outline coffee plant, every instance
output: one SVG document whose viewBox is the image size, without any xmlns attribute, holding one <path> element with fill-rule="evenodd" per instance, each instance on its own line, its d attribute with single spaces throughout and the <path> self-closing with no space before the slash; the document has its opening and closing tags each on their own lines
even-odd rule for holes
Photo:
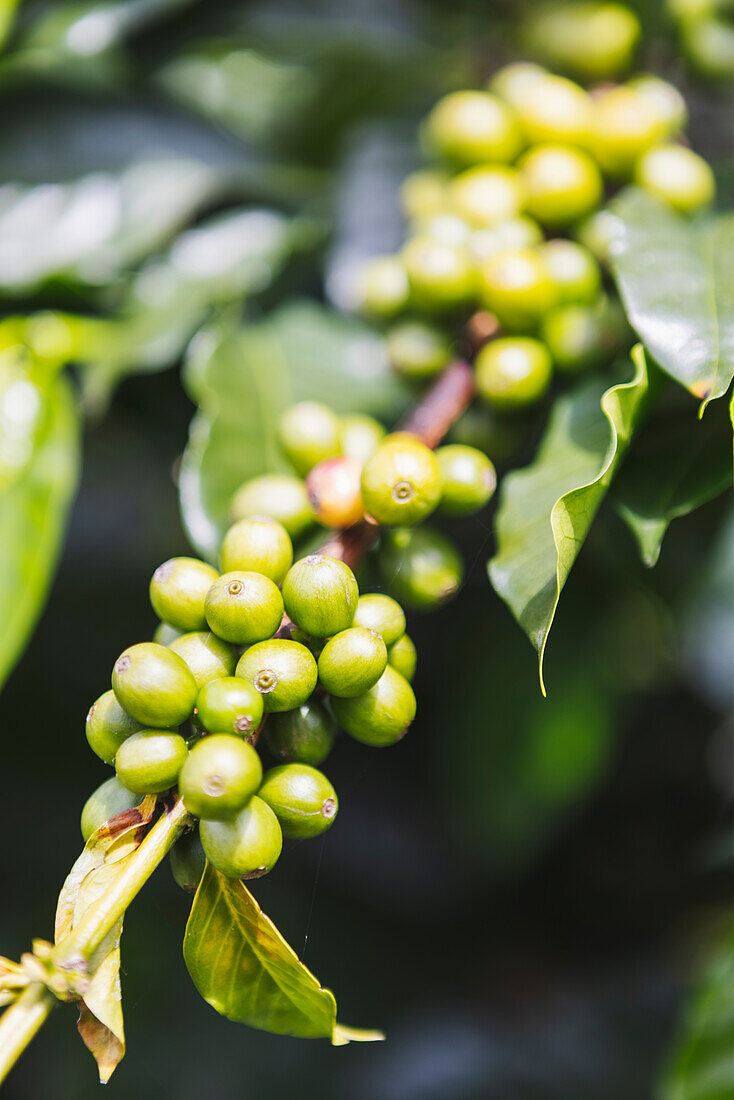
<svg viewBox="0 0 734 1100">
<path fill-rule="evenodd" d="M 195 554 L 151 562 L 148 598 L 158 626 L 146 637 L 124 638 L 85 720 L 89 749 L 114 772 L 90 795 L 80 815 L 83 849 L 60 890 L 52 941 L 37 938 L 18 962 L 0 956 L 0 1083 L 60 1002 L 76 1006 L 80 1033 L 106 1083 L 126 1053 L 120 978 L 123 920 L 139 891 L 166 858 L 176 885 L 193 896 L 183 939 L 184 962 L 197 991 L 220 1015 L 253 1028 L 341 1045 L 384 1035 L 338 1023 L 335 997 L 300 960 L 249 889 L 277 866 L 284 845 L 339 829 L 340 794 L 327 774 L 336 739 L 351 738 L 366 752 L 410 738 L 422 695 L 412 687 L 422 652 L 411 636 L 423 613 L 485 598 L 465 580 L 493 537 L 485 578 L 536 650 L 542 695 L 554 690 L 545 659 L 564 587 L 603 505 L 628 528 L 644 565 L 656 565 L 669 525 L 731 489 L 734 356 L 734 218 L 717 210 L 717 177 L 696 146 L 687 99 L 672 79 L 634 68 L 643 33 L 638 16 L 617 3 L 582 3 L 526 12 L 518 37 L 525 54 L 471 80 L 440 80 L 414 136 L 423 163 L 399 171 L 388 199 L 401 236 L 380 252 L 356 226 L 357 248 L 322 200 L 331 147 L 361 116 L 334 95 L 346 74 L 315 47 L 271 64 L 223 40 L 167 60 L 154 79 L 166 93 L 253 144 L 250 171 L 165 159 L 59 184 L 44 196 L 32 186 L 0 189 L 0 283 L 6 296 L 35 306 L 0 319 L 0 513 L 6 546 L 0 550 L 0 608 L 9 626 L 0 640 L 0 681 L 11 673 L 41 611 L 77 482 L 81 417 L 101 417 L 124 375 L 159 371 L 183 357 L 183 384 L 197 409 L 176 475 L 184 524 Z M 165 17 L 166 4 L 131 4 L 5 16 L 7 79 L 41 71 L 102 87 L 130 42 Z M 725 938 L 661 1085 L 663 1100 L 709 1100 L 730 1095 L 731 943 Z M 714 4 L 670 2 L 667 29 L 694 67 L 717 79 L 734 69 L 726 12 Z M 311 298 L 281 304 L 281 286 L 322 247 L 333 229 L 327 279 L 303 278 Z M 470 675 L 444 691 L 457 725 L 483 671 L 469 661 Z M 331 105 L 330 132 L 316 156 L 297 155 L 301 134 Z M 378 51 L 362 65 L 390 102 L 403 94 Z M 44 246 L 29 253 L 23 234 L 24 203 Z M 74 219 L 93 195 L 96 213 L 83 234 Z M 465 532 L 472 523 L 484 536 L 467 557 Z M 266 86 L 257 111 L 248 108 L 246 89 Z M 585 721 L 593 712 L 596 687 L 582 698 Z M 427 79 L 415 59 L 404 80 Z M 253 206 L 262 191 L 274 208 Z"/>
</svg>

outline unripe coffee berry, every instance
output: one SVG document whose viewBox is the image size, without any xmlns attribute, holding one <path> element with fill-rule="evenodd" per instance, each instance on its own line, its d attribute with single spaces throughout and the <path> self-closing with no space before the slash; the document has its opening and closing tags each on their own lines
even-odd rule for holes
<svg viewBox="0 0 734 1100">
<path fill-rule="evenodd" d="M 230 527 L 225 535 L 222 546 L 222 573 L 241 571 L 260 573 L 279 586 L 293 561 L 293 549 L 290 536 L 282 524 L 269 516 L 253 516 L 238 521 Z"/>
<path fill-rule="evenodd" d="M 369 260 L 363 267 L 359 275 L 357 294 L 357 307 L 359 311 L 371 317 L 383 319 L 393 317 L 402 311 L 409 304 L 410 288 L 407 272 L 401 258 L 397 256 L 381 256 Z"/>
<path fill-rule="evenodd" d="M 292 763 L 274 767 L 266 773 L 258 796 L 270 806 L 279 821 L 284 837 L 291 839 L 307 839 L 320 835 L 332 825 L 338 810 L 338 800 L 333 787 L 327 778 L 317 769 L 304 764 Z"/>
<path fill-rule="evenodd" d="M 475 360 L 475 369 L 477 389 L 480 397 L 497 410 L 511 410 L 523 408 L 534 403 L 544 396 L 550 384 L 552 375 L 552 360 L 546 345 L 531 337 L 503 337 L 486 344 L 478 353 Z"/>
<path fill-rule="evenodd" d="M 685 127 L 688 119 L 688 112 L 685 99 L 674 85 L 652 74 L 642 74 L 626 82 L 627 86 L 646 98 L 657 114 L 668 136 L 682 131 Z"/>
<path fill-rule="evenodd" d="M 535 329 L 544 314 L 557 303 L 558 292 L 539 249 L 506 250 L 492 256 L 479 267 L 479 293 L 482 304 L 496 315 L 503 327 L 517 331 L 525 331 Z"/>
<path fill-rule="evenodd" d="M 183 737 L 175 730 L 149 729 L 135 734 L 126 740 L 118 751 L 115 762 L 117 778 L 128 789 L 140 795 L 164 792 L 175 784 L 188 754 L 187 746 Z"/>
<path fill-rule="evenodd" d="M 171 851 L 169 856 L 172 875 L 177 885 L 187 893 L 194 894 L 204 873 L 206 861 L 198 830 L 182 834 Z"/>
<path fill-rule="evenodd" d="M 234 521 L 245 518 L 266 515 L 280 522 L 286 529 L 291 538 L 296 538 L 311 526 L 314 520 L 303 481 L 294 475 L 284 474 L 269 474 L 248 481 L 235 493 L 231 505 L 231 516 Z"/>
<path fill-rule="evenodd" d="M 354 698 L 333 698 L 333 707 L 337 720 L 348 734 L 364 744 L 379 747 L 392 745 L 402 738 L 415 717 L 416 709 L 416 700 L 410 684 L 388 664 L 379 681 L 368 692 Z"/>
<path fill-rule="evenodd" d="M 90 709 L 86 721 L 86 734 L 88 742 L 93 751 L 107 764 L 113 764 L 116 753 L 120 746 L 129 736 L 142 728 L 140 723 L 126 712 L 120 705 L 113 691 L 109 690 L 96 700 Z"/>
<path fill-rule="evenodd" d="M 435 154 L 459 166 L 496 162 L 509 163 L 515 159 L 523 146 L 523 137 L 513 111 L 495 96 L 487 92 L 466 90 L 445 95 L 434 107 L 425 123 L 426 142 Z"/>
<path fill-rule="evenodd" d="M 558 372 L 572 373 L 600 368 L 610 363 L 622 347 L 626 325 L 623 315 L 603 297 L 593 305 L 570 304 L 553 310 L 543 319 L 542 334 Z"/>
<path fill-rule="evenodd" d="M 684 214 L 692 214 L 706 207 L 712 202 L 715 192 L 715 177 L 710 167 L 702 157 L 681 145 L 671 144 L 653 148 L 642 155 L 636 164 L 634 176 L 636 183 L 658 199 Z"/>
<path fill-rule="evenodd" d="M 152 641 L 163 646 L 168 647 L 174 641 L 184 633 L 166 622 L 160 622 L 153 633 Z"/>
<path fill-rule="evenodd" d="M 480 510 L 492 496 L 495 490 L 497 481 L 495 468 L 485 454 L 475 448 L 454 444 L 449 444 L 437 449 L 436 454 L 442 472 L 442 493 L 440 507 L 443 512 L 454 515 L 468 515 Z"/>
<path fill-rule="evenodd" d="M 554 227 L 567 226 L 592 211 L 598 204 L 602 196 L 602 180 L 598 167 L 588 154 L 579 149 L 569 146 L 548 144 L 535 147 L 525 154 L 519 164 L 527 192 L 527 210 L 543 224 Z"/>
<path fill-rule="evenodd" d="M 524 180 L 515 169 L 504 167 L 484 167 L 470 169 L 456 176 L 448 188 L 448 197 L 452 210 L 471 226 L 477 229 L 499 225 L 519 215 L 526 201 L 526 190 Z"/>
<path fill-rule="evenodd" d="M 296 562 L 287 575 L 283 584 L 283 597 L 287 614 L 302 630 L 315 637 L 328 637 L 345 629 L 352 624 L 359 594 L 357 583 L 351 569 L 343 562 L 327 555 L 315 554 Z"/>
<path fill-rule="evenodd" d="M 305 477 L 316 464 L 340 453 L 340 424 L 338 416 L 327 406 L 318 402 L 304 401 L 292 406 L 281 415 L 279 426 L 280 441 L 284 452 L 298 474 Z"/>
<path fill-rule="evenodd" d="M 251 684 L 239 677 L 230 676 L 214 680 L 206 684 L 200 691 L 197 698 L 196 707 L 198 718 L 205 729 L 212 733 L 226 733 L 245 737 L 257 729 L 262 719 L 264 709 L 262 697 Z"/>
<path fill-rule="evenodd" d="M 489 82 L 490 89 L 502 99 L 511 104 L 520 102 L 525 90 L 533 80 L 547 78 L 549 75 L 546 69 L 536 63 L 525 61 L 520 61 L 507 64 L 496 71 Z"/>
<path fill-rule="evenodd" d="M 410 683 L 414 679 L 417 663 L 417 653 L 415 645 L 408 635 L 404 634 L 388 649 L 388 663 Z"/>
<path fill-rule="evenodd" d="M 440 213 L 446 206 L 445 190 L 448 178 L 444 172 L 431 169 L 422 169 L 414 172 L 406 177 L 400 187 L 400 206 L 407 220 L 414 222 L 421 221 Z"/>
<path fill-rule="evenodd" d="M 426 236 L 419 236 L 409 241 L 404 248 L 402 255 L 411 288 L 411 295 L 419 307 L 430 310 L 450 310 L 467 304 L 476 293 L 476 271 L 471 255 L 465 248 L 438 241 Z"/>
<path fill-rule="evenodd" d="M 396 600 L 389 596 L 381 593 L 369 593 L 359 597 L 354 619 L 354 625 L 376 632 L 381 636 L 388 648 L 404 634 L 406 627 L 405 613 Z"/>
<path fill-rule="evenodd" d="M 237 662 L 237 653 L 232 646 L 210 631 L 202 631 L 182 635 L 171 643 L 169 648 L 183 659 L 193 676 L 199 692 L 208 683 L 219 678 L 232 676 Z"/>
<path fill-rule="evenodd" d="M 204 601 L 208 590 L 218 577 L 217 571 L 210 565 L 192 558 L 180 557 L 168 560 L 157 568 L 150 582 L 150 599 L 154 612 L 163 620 L 184 633 L 205 629 Z"/>
<path fill-rule="evenodd" d="M 393 327 L 387 334 L 386 339 L 388 354 L 391 364 L 396 371 L 408 378 L 423 379 L 431 377 L 443 370 L 450 358 L 451 350 L 450 342 L 445 332 L 437 326 L 417 321 L 405 321 Z"/>
<path fill-rule="evenodd" d="M 377 420 L 372 417 L 360 414 L 355 414 L 341 417 L 341 449 L 344 456 L 363 464 L 370 458 L 386 434 L 384 427 Z"/>
<path fill-rule="evenodd" d="M 340 697 L 351 697 L 361 694 L 375 684 L 387 665 L 387 649 L 382 637 L 374 631 L 360 627 L 350 627 L 329 639 L 320 654 L 318 661 L 318 671 L 321 684 L 330 694 Z"/>
<path fill-rule="evenodd" d="M 200 835 L 202 846 L 207 858 L 214 868 L 226 877 L 233 879 L 251 879 L 260 877 L 270 871 L 276 862 L 282 849 L 282 832 L 276 816 L 267 804 L 257 796 L 253 796 L 245 806 L 232 818 L 219 821 L 202 820 L 200 824 Z"/>
<path fill-rule="evenodd" d="M 630 87 L 616 87 L 600 93 L 594 101 L 594 123 L 591 135 L 591 146 L 593 153 L 604 172 L 615 177 L 625 177 L 629 176 L 638 157 L 666 136 L 666 126 L 656 109 L 645 95 Z"/>
<path fill-rule="evenodd" d="M 380 549 L 380 567 L 386 582 L 398 598 L 408 607 L 418 610 L 431 610 L 446 602 L 456 594 L 463 580 L 463 563 L 460 555 L 453 543 L 440 532 L 429 527 L 424 526 L 414 529 L 404 529 L 389 533 Z"/>
<path fill-rule="evenodd" d="M 170 649 L 153 643 L 140 643 L 125 650 L 116 661 L 112 675 L 112 687 L 119 702 L 126 711 L 143 725 L 163 728 L 178 725 L 190 716 L 194 708 L 197 692 L 196 681 L 183 659 Z"/>
<path fill-rule="evenodd" d="M 361 479 L 362 463 L 344 456 L 324 460 L 313 468 L 307 477 L 306 486 L 314 514 L 320 523 L 328 527 L 348 527 L 360 521 L 365 516 L 361 493 Z"/>
<path fill-rule="evenodd" d="M 361 481 L 363 502 L 366 510 L 377 522 L 386 526 L 409 526 L 419 523 L 435 510 L 441 495 L 441 477 L 440 468 L 433 452 L 417 438 L 402 433 L 387 438 L 364 467 Z"/>
<path fill-rule="evenodd" d="M 266 711 L 288 711 L 305 703 L 315 688 L 317 680 L 317 665 L 311 652 L 301 643 L 290 640 L 273 639 L 252 645 L 243 654 L 237 666 L 236 675 L 251 683 L 261 695 Z"/>
<path fill-rule="evenodd" d="M 268 746 L 273 756 L 278 760 L 284 762 L 298 762 L 315 766 L 323 762 L 331 751 L 337 732 L 336 723 L 324 705 L 314 698 L 289 712 L 271 714 L 265 727 L 265 734 Z"/>
<path fill-rule="evenodd" d="M 110 819 L 118 814 L 134 808 L 141 802 L 140 796 L 130 791 L 122 785 L 117 777 L 112 777 L 102 784 L 90 795 L 83 808 L 80 822 L 82 837 L 86 843 L 94 832 Z"/>
<path fill-rule="evenodd" d="M 480 264 L 499 252 L 529 248 L 542 243 L 544 234 L 537 222 L 527 217 L 515 217 L 510 220 L 491 227 L 474 230 L 468 246 L 476 262 Z"/>
<path fill-rule="evenodd" d="M 511 99 L 530 144 L 560 142 L 585 146 L 592 124 L 593 112 L 591 97 L 577 84 L 564 78 L 546 73 L 542 73 L 518 83 L 517 94 L 513 94 Z"/>
<path fill-rule="evenodd" d="M 596 300 L 599 294 L 601 285 L 601 273 L 597 261 L 588 249 L 572 241 L 561 239 L 549 241 L 541 246 L 541 252 L 551 277 L 559 292 L 559 304 L 576 303 L 590 304 Z"/>
<path fill-rule="evenodd" d="M 222 575 L 209 589 L 205 603 L 206 616 L 211 630 L 226 641 L 241 645 L 254 643 L 271 637 L 279 627 L 283 614 L 283 599 L 277 585 L 267 577 L 259 573 L 243 571 L 233 571 Z"/>
<path fill-rule="evenodd" d="M 207 819 L 218 820 L 230 817 L 241 809 L 257 791 L 262 779 L 262 767 L 256 750 L 248 743 L 237 737 L 227 734 L 213 734 L 202 739 L 193 746 L 181 770 L 178 786 L 187 811 L 195 816 Z"/>
</svg>

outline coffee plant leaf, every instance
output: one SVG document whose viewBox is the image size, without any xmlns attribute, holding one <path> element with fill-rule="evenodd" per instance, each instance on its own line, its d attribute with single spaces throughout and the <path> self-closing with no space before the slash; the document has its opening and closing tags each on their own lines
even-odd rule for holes
<svg viewBox="0 0 734 1100">
<path fill-rule="evenodd" d="M 370 1040 L 383 1037 L 379 1033 L 351 1030 L 336 1023 L 336 999 L 300 961 L 269 918 L 263 912 L 243 882 L 226 878 L 208 864 L 194 899 L 184 938 L 184 958 L 190 975 L 199 993 L 217 1012 L 234 1021 L 274 1033 L 307 1038 L 327 1038 L 337 1045 L 353 1040 Z"/>
<path fill-rule="evenodd" d="M 734 376 L 734 215 L 689 221 L 639 189 L 629 188 L 618 197 L 612 208 L 617 218 L 611 247 L 613 268 L 622 301 L 631 323 L 650 354 L 662 369 L 701 401 L 701 412 L 709 402 L 726 394 Z"/>
<path fill-rule="evenodd" d="M 644 351 L 639 344 L 633 350 L 634 373 L 631 380 L 608 386 L 608 380 L 593 379 L 561 397 L 556 403 L 534 461 L 525 468 L 511 472 L 505 479 L 496 520 L 497 553 L 488 565 L 491 584 L 506 603 L 538 652 L 541 687 L 544 693 L 543 662 L 548 636 L 565 582 L 628 445 L 648 383 Z"/>
</svg>

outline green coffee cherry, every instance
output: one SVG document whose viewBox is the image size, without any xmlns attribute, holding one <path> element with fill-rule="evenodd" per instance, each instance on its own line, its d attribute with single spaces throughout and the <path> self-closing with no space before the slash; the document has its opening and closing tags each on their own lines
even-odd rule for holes
<svg viewBox="0 0 734 1100">
<path fill-rule="evenodd" d="M 267 577 L 259 573 L 242 571 L 233 571 L 222 575 L 208 590 L 205 603 L 206 618 L 212 631 L 228 642 L 241 645 L 254 643 L 271 637 L 279 627 L 283 616 L 283 599 L 277 585 Z"/>
<path fill-rule="evenodd" d="M 295 539 L 311 526 L 314 520 L 303 481 L 294 475 L 282 474 L 271 474 L 249 480 L 235 493 L 231 505 L 231 516 L 233 521 L 254 516 L 266 515 L 280 522 L 285 528 L 291 538 Z"/>
<path fill-rule="evenodd" d="M 258 797 L 267 803 L 276 815 L 284 836 L 289 839 L 302 839 L 313 838 L 323 833 L 332 825 L 338 810 L 338 800 L 333 787 L 327 778 L 318 770 L 305 764 L 291 763 L 272 768 L 265 775 Z"/>
<path fill-rule="evenodd" d="M 161 621 L 156 628 L 153 635 L 152 641 L 160 645 L 167 647 L 175 640 L 181 636 L 182 632 L 169 624 Z"/>
<path fill-rule="evenodd" d="M 619 225 L 618 218 L 609 210 L 603 209 L 597 211 L 581 221 L 574 229 L 574 234 L 580 243 L 589 250 L 600 264 L 609 264 L 611 246 L 618 231 Z"/>
<path fill-rule="evenodd" d="M 290 536 L 282 524 L 269 516 L 253 516 L 237 521 L 227 532 L 222 543 L 222 573 L 241 571 L 260 573 L 279 586 L 293 561 L 293 548 Z"/>
<path fill-rule="evenodd" d="M 503 337 L 490 342 L 481 349 L 475 360 L 476 383 L 479 396 L 491 406 L 499 410 L 512 410 L 524 408 L 538 401 L 547 392 L 552 376 L 552 361 L 547 346 L 540 341 L 529 337 Z"/>
<path fill-rule="evenodd" d="M 379 633 L 388 648 L 404 634 L 406 627 L 405 613 L 396 600 L 389 596 L 381 593 L 369 593 L 359 597 L 354 619 L 354 625 Z"/>
<path fill-rule="evenodd" d="M 410 683 L 414 678 L 417 662 L 417 653 L 415 645 L 407 634 L 403 634 L 388 650 L 388 663 L 393 668 Z"/>
<path fill-rule="evenodd" d="M 440 372 L 448 364 L 451 354 L 451 344 L 445 332 L 439 327 L 426 322 L 412 321 L 405 321 L 392 328 L 386 335 L 388 355 L 392 366 L 399 373 L 409 378 L 423 379 L 431 377 Z"/>
<path fill-rule="evenodd" d="M 593 160 L 582 150 L 567 145 L 546 144 L 537 146 L 524 155 L 519 164 L 527 192 L 527 210 L 543 224 L 552 227 L 568 226 L 593 210 L 602 198 L 602 181 L 600 172 Z"/>
<path fill-rule="evenodd" d="M 469 225 L 478 228 L 495 226 L 519 216 L 526 199 L 526 190 L 523 178 L 515 169 L 501 166 L 489 167 L 484 166 L 470 169 L 456 176 L 448 188 L 448 197 L 452 210 Z"/>
<path fill-rule="evenodd" d="M 494 461 L 506 459 L 515 453 L 522 440 L 523 434 L 523 424 L 518 419 L 495 413 L 487 405 L 474 403 L 453 426 L 448 435 L 449 442 L 474 447 L 481 450 Z"/>
<path fill-rule="evenodd" d="M 410 299 L 410 287 L 407 272 L 400 256 L 383 256 L 370 259 L 363 267 L 359 276 L 359 286 L 357 290 L 358 308 L 361 312 L 371 317 L 382 319 L 394 317 L 405 309 Z"/>
<path fill-rule="evenodd" d="M 589 1 L 580 3 L 576 2 L 541 8 L 537 15 L 531 15 L 525 36 L 532 53 L 538 53 L 551 63 L 565 70 L 571 70 L 586 81 L 597 81 L 611 79 L 628 68 L 640 34 L 640 20 L 626 7 L 618 3 Z"/>
<path fill-rule="evenodd" d="M 455 247 L 466 248 L 472 234 L 472 228 L 468 222 L 458 214 L 449 209 L 414 225 L 415 236 L 426 237 L 438 242 Z"/>
<path fill-rule="evenodd" d="M 186 892 L 194 894 L 204 873 L 206 861 L 198 830 L 194 830 L 184 834 L 179 838 L 171 851 L 169 856 L 171 869 L 174 879 L 178 886 Z"/>
<path fill-rule="evenodd" d="M 102 784 L 90 795 L 83 808 L 80 822 L 82 837 L 86 843 L 95 831 L 107 822 L 111 817 L 136 807 L 141 801 L 140 796 L 128 790 L 122 785 L 117 777 L 112 777 Z"/>
<path fill-rule="evenodd" d="M 311 698 L 308 702 L 291 711 L 271 715 L 265 727 L 265 734 L 269 749 L 274 757 L 283 762 L 298 762 L 315 766 L 321 764 L 329 754 L 333 746 L 337 730 L 334 720 L 323 704 Z"/>
<path fill-rule="evenodd" d="M 487 92 L 466 90 L 455 92 L 445 96 L 434 106 L 425 124 L 426 142 L 435 154 L 459 166 L 495 162 L 509 163 L 515 159 L 523 146 L 523 137 L 513 111 L 498 98 Z"/>
<path fill-rule="evenodd" d="M 147 729 L 134 734 L 125 741 L 118 751 L 115 762 L 117 778 L 126 788 L 140 795 L 164 792 L 175 784 L 188 754 L 187 746 L 183 737 L 175 730 Z"/>
<path fill-rule="evenodd" d="M 504 327 L 516 331 L 525 331 L 534 329 L 544 314 L 557 303 L 558 292 L 539 249 L 519 249 L 501 252 L 489 258 L 479 267 L 479 292 L 481 303 L 495 314 Z"/>
<path fill-rule="evenodd" d="M 367 745 L 382 747 L 394 744 L 403 737 L 416 714 L 416 699 L 410 684 L 394 669 L 388 665 L 377 683 L 366 693 L 354 698 L 333 700 L 333 707 L 338 722 L 350 736 Z"/>
<path fill-rule="evenodd" d="M 298 474 L 304 477 L 317 463 L 340 454 L 340 422 L 338 416 L 324 404 L 310 401 L 304 401 L 290 407 L 280 418 L 279 433 L 282 449 Z"/>
<path fill-rule="evenodd" d="M 232 818 L 220 821 L 200 821 L 200 838 L 205 855 L 214 868 L 228 878 L 254 879 L 268 873 L 276 863 L 282 849 L 282 832 L 276 816 L 267 804 L 257 796 L 253 796 L 247 804 Z"/>
<path fill-rule="evenodd" d="M 665 137 L 666 128 L 656 109 L 645 95 L 629 87 L 615 87 L 599 94 L 594 102 L 594 124 L 590 141 L 592 152 L 604 172 L 615 177 L 625 178 L 630 176 L 635 162 L 643 153 Z"/>
<path fill-rule="evenodd" d="M 476 289 L 476 275 L 473 260 L 466 249 L 421 236 L 413 238 L 404 247 L 402 257 L 408 277 L 412 296 L 418 306 L 425 309 L 450 310 L 466 304 L 472 299 Z"/>
<path fill-rule="evenodd" d="M 334 636 L 327 642 L 318 658 L 318 671 L 321 684 L 331 695 L 339 697 L 352 697 L 363 693 L 376 683 L 387 664 L 387 649 L 382 637 L 374 631 L 360 627 L 351 627 Z"/>
<path fill-rule="evenodd" d="M 413 525 L 421 522 L 437 507 L 441 494 L 441 477 L 440 468 L 433 452 L 418 439 L 406 433 L 399 433 L 387 438 L 363 468 L 361 483 L 364 508 L 377 522 L 386 526 Z"/>
<path fill-rule="evenodd" d="M 592 304 L 598 297 L 601 285 L 601 275 L 598 263 L 589 250 L 572 241 L 559 239 L 549 241 L 541 247 L 541 252 L 552 279 L 559 291 L 559 304 L 578 303 Z"/>
<path fill-rule="evenodd" d="M 490 460 L 480 451 L 472 447 L 450 444 L 437 449 L 436 454 L 442 472 L 442 493 L 440 507 L 443 512 L 454 515 L 468 515 L 479 511 L 492 496 L 496 487 L 496 471 Z"/>
<path fill-rule="evenodd" d="M 389 533 L 383 542 L 380 552 L 380 565 L 385 581 L 404 605 L 417 610 L 430 610 L 442 604 L 455 595 L 463 581 L 463 562 L 455 546 L 441 533 L 426 526 L 413 529 L 404 529 Z"/>
<path fill-rule="evenodd" d="M 489 88 L 502 99 L 511 104 L 521 102 L 527 87 L 535 80 L 547 78 L 549 75 L 546 69 L 536 63 L 524 61 L 510 63 L 502 67 L 495 72 L 489 83 Z"/>
<path fill-rule="evenodd" d="M 120 746 L 129 736 L 142 728 L 140 722 L 130 716 L 120 705 L 113 691 L 109 690 L 96 700 L 89 711 L 86 721 L 86 734 L 89 745 L 99 758 L 108 764 L 113 764 L 116 753 Z"/>
<path fill-rule="evenodd" d="M 313 554 L 295 563 L 287 575 L 283 585 L 283 597 L 286 611 L 291 620 L 307 633 L 317 638 L 328 637 L 345 629 L 352 624 L 359 594 L 357 583 L 351 570 L 346 564 L 332 557 L 319 554 Z"/>
<path fill-rule="evenodd" d="M 208 590 L 218 576 L 217 571 L 211 566 L 201 561 L 187 557 L 171 558 L 157 568 L 150 582 L 150 600 L 154 611 L 160 618 L 183 633 L 205 629 L 204 602 Z"/>
<path fill-rule="evenodd" d="M 170 649 L 153 643 L 140 643 L 127 648 L 116 661 L 112 675 L 112 689 L 124 710 L 143 725 L 162 728 L 179 725 L 191 715 L 195 704 L 197 689 L 196 681 L 183 659 Z"/>
<path fill-rule="evenodd" d="M 205 729 L 212 733 L 226 733 L 245 737 L 258 728 L 262 719 L 264 710 L 262 697 L 250 683 L 238 677 L 225 677 L 211 681 L 202 687 L 197 698 L 196 707 L 199 720 Z"/>
<path fill-rule="evenodd" d="M 170 644 L 169 648 L 183 659 L 195 681 L 198 693 L 208 682 L 224 677 L 229 677 L 233 675 L 238 655 L 230 644 L 209 631 L 203 631 L 182 635 Z"/>
<path fill-rule="evenodd" d="M 697 17 L 684 18 L 681 24 L 683 50 L 687 58 L 696 71 L 709 80 L 720 81 L 729 81 L 734 74 L 734 29 L 730 19 L 721 17 L 716 11 L 718 4 L 713 5 L 702 5 L 706 10 L 700 12 Z"/>
<path fill-rule="evenodd" d="M 446 206 L 445 190 L 448 179 L 445 173 L 429 169 L 414 171 L 402 183 L 400 189 L 400 204 L 405 217 L 412 222 L 421 221 L 441 212 Z"/>
<path fill-rule="evenodd" d="M 560 372 L 573 373 L 600 368 L 611 363 L 621 349 L 626 326 L 620 312 L 610 304 L 605 297 L 593 305 L 566 305 L 552 311 L 544 319 L 542 333 L 555 365 Z"/>
<path fill-rule="evenodd" d="M 516 217 L 492 227 L 474 230 L 469 242 L 469 250 L 478 265 L 499 252 L 529 248 L 541 243 L 544 239 L 542 230 L 536 221 L 527 217 Z"/>
<path fill-rule="evenodd" d="M 636 165 L 634 176 L 636 183 L 658 199 L 684 214 L 692 214 L 706 207 L 712 202 L 715 192 L 715 179 L 710 167 L 702 157 L 681 145 L 671 144 L 651 149 L 642 155 Z"/>
<path fill-rule="evenodd" d="M 361 493 L 361 478 L 362 464 L 354 459 L 342 456 L 320 462 L 309 474 L 306 483 L 309 498 L 314 514 L 319 522 L 328 527 L 348 527 L 360 521 L 365 516 Z"/>
<path fill-rule="evenodd" d="M 239 811 L 257 791 L 262 779 L 262 768 L 258 754 L 252 746 L 238 737 L 227 734 L 213 734 L 202 739 L 193 746 L 180 772 L 178 787 L 187 811 L 195 816 L 209 820 L 219 820 L 230 817 Z"/>
<path fill-rule="evenodd" d="M 592 126 L 593 108 L 591 97 L 578 84 L 559 76 L 543 73 L 518 82 L 518 87 L 511 99 L 530 144 L 547 143 L 561 143 L 585 146 Z"/>
<path fill-rule="evenodd" d="M 341 418 L 341 451 L 344 456 L 363 464 L 370 458 L 386 434 L 384 427 L 374 418 L 359 414 L 353 414 Z"/>
<path fill-rule="evenodd" d="M 304 704 L 314 690 L 317 680 L 317 667 L 313 656 L 306 646 L 291 640 L 272 639 L 252 645 L 243 654 L 237 666 L 236 675 L 252 684 L 262 696 L 265 711 L 289 711 Z"/>
<path fill-rule="evenodd" d="M 679 91 L 670 83 L 652 74 L 642 74 L 627 82 L 627 86 L 646 98 L 656 112 L 662 124 L 665 128 L 666 135 L 672 135 L 685 129 L 688 119 L 688 112 L 685 100 Z"/>
</svg>

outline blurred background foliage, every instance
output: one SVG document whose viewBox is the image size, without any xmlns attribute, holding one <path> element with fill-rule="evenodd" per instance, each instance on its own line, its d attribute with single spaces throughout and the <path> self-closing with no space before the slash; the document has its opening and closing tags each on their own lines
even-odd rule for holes
<svg viewBox="0 0 734 1100">
<path fill-rule="evenodd" d="M 380 336 L 344 313 L 349 273 L 360 260 L 401 242 L 396 186 L 417 161 L 416 122 L 442 91 L 479 81 L 506 59 L 555 48 L 538 4 L 459 0 L 143 0 L 6 3 L 0 9 L 0 476 L 0 664 L 4 757 L 0 932 L 3 954 L 20 955 L 32 935 L 48 935 L 56 891 L 79 846 L 77 811 L 104 775 L 83 738 L 83 718 L 123 643 L 149 637 L 154 625 L 145 592 L 154 565 L 175 553 L 214 552 L 230 493 L 245 477 L 273 466 L 272 419 L 290 400 L 311 396 L 394 420 L 410 396 L 389 372 Z M 340 827 L 315 847 L 291 847 L 257 897 L 321 979 L 338 992 L 343 1019 L 387 1028 L 386 1045 L 337 1049 L 250 1032 L 221 1020 L 197 998 L 179 957 L 187 900 L 161 872 L 128 917 L 123 960 L 130 1055 L 108 1089 L 112 1095 L 292 1095 L 330 1097 L 636 1100 L 651 1097 L 718 1100 L 734 1095 L 731 1022 L 731 799 L 734 792 L 734 517 L 729 493 L 670 527 L 656 571 L 647 572 L 614 508 L 600 514 L 567 587 L 547 662 L 548 701 L 539 696 L 533 651 L 485 579 L 491 532 L 485 515 L 456 527 L 470 570 L 459 601 L 409 625 L 419 647 L 419 721 L 389 759 L 341 739 L 330 772 L 341 798 Z M 731 134 L 734 37 L 724 5 L 639 2 L 642 42 L 630 64 L 650 66 L 677 83 L 690 100 L 696 145 L 716 166 L 724 206 L 732 192 Z M 74 1100 L 96 1094 L 95 1072 L 60 1012 L 5 1087 L 8 1098 Z M 719 950 L 701 1000 L 686 1009 L 691 977 L 713 944 Z M 670 462 L 652 435 L 629 455 L 629 466 Z M 621 482 L 620 505 L 645 510 Z M 60 566 L 44 615 L 39 617 L 63 545 Z"/>
</svg>

